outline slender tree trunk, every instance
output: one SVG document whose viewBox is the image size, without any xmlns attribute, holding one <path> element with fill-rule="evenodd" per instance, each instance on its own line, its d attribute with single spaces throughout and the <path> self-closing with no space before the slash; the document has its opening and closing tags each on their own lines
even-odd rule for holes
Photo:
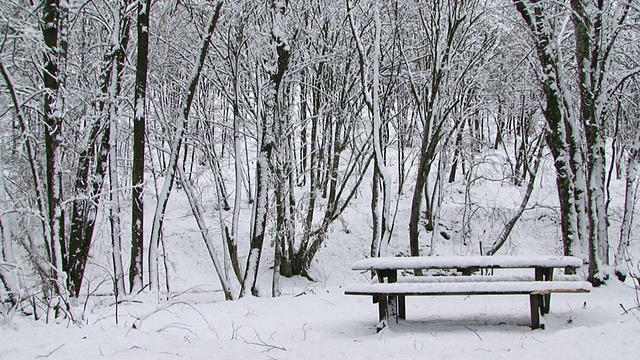
<svg viewBox="0 0 640 360">
<path fill-rule="evenodd" d="M 625 193 L 624 212 L 620 231 L 619 242 L 615 258 L 615 273 L 620 281 L 624 281 L 629 273 L 627 261 L 628 256 L 627 251 L 630 244 L 631 234 L 631 227 L 633 219 L 636 197 L 636 182 L 638 174 L 638 160 L 640 157 L 640 130 L 638 130 L 635 147 L 629 157 L 627 167 L 627 175 Z"/>
<path fill-rule="evenodd" d="M 308 101 L 309 103 L 307 88 L 304 81 L 308 81 L 309 76 L 304 69 L 301 76 L 303 80 L 300 86 L 300 111 L 299 115 L 302 126 L 300 133 L 300 155 L 299 168 L 300 180 L 298 185 L 302 186 L 306 185 L 308 176 L 309 162 L 308 150 L 309 146 L 308 141 L 308 134 L 307 125 L 309 120 L 308 117 Z"/>
<path fill-rule="evenodd" d="M 370 206 L 371 210 L 372 229 L 372 236 L 370 256 L 373 257 L 380 257 L 381 255 L 382 225 L 380 207 L 380 172 L 374 160 L 374 170 L 371 183 L 372 193 Z"/>
<path fill-rule="evenodd" d="M 356 42 L 360 64 L 360 75 L 364 98 L 373 119 L 372 127 L 375 168 L 379 174 L 382 186 L 382 206 L 380 211 L 377 204 L 372 204 L 372 217 L 377 220 L 377 212 L 381 211 L 379 234 L 374 233 L 372 240 L 372 249 L 378 248 L 379 254 L 384 254 L 392 235 L 391 204 L 391 175 L 385 163 L 381 137 L 382 128 L 380 94 L 380 69 L 381 47 L 380 47 L 382 27 L 379 5 L 378 0 L 374 1 L 374 21 L 375 31 L 372 70 L 372 82 L 369 86 L 368 73 L 368 62 L 366 58 L 366 52 L 358 32 L 355 27 L 351 4 L 347 3 L 348 16 L 352 34 Z M 372 189 L 379 185 L 374 182 Z M 371 85 L 371 93 L 367 90 Z"/>
<path fill-rule="evenodd" d="M 59 28 L 63 11 L 58 0 L 45 0 L 43 8 L 43 24 L 42 31 L 45 42 L 45 48 L 43 72 L 44 86 L 44 107 L 43 111 L 44 133 L 46 182 L 48 203 L 48 219 L 46 231 L 50 234 L 50 260 L 52 267 L 51 277 L 57 295 L 64 295 L 65 289 L 63 257 L 65 253 L 64 226 L 64 218 L 62 206 L 62 188 L 60 172 L 60 147 L 62 142 L 63 108 L 63 100 L 59 93 L 60 87 L 60 76 L 59 67 L 61 58 L 61 50 L 59 40 Z"/>
<path fill-rule="evenodd" d="M 445 76 L 452 52 L 454 52 L 454 40 L 459 29 L 466 16 L 464 8 L 460 8 L 468 5 L 464 4 L 451 4 L 450 13 L 446 15 L 440 14 L 440 10 L 434 10 L 443 4 L 439 2 L 432 3 L 434 14 L 428 23 L 431 27 L 428 31 L 433 31 L 435 44 L 431 54 L 434 59 L 430 67 L 431 78 L 427 94 L 420 93 L 410 73 L 409 79 L 410 91 L 420 110 L 420 118 L 423 123 L 423 129 L 419 163 L 417 169 L 417 177 L 411 204 L 411 210 L 409 222 L 409 240 L 411 256 L 419 256 L 419 244 L 420 222 L 423 198 L 423 194 L 425 190 L 432 164 L 437 154 L 437 148 L 443 137 L 442 135 L 448 110 L 439 109 L 438 103 L 440 98 L 441 86 Z M 432 214 L 429 214 L 430 227 L 433 224 Z M 446 31 L 439 31 L 442 26 Z M 444 111 L 438 116 L 439 111 Z M 420 270 L 415 273 L 420 275 Z M 446 26 L 441 25 L 446 22 Z"/>
<path fill-rule="evenodd" d="M 239 82 L 240 80 L 238 75 L 239 69 L 238 57 L 235 57 L 234 72 L 233 117 L 234 145 L 235 153 L 234 161 L 235 177 L 235 187 L 234 206 L 231 233 L 226 236 L 229 255 L 232 267 L 236 278 L 241 281 L 243 272 L 240 267 L 237 248 L 237 240 L 239 228 L 240 209 L 242 201 L 242 186 L 244 181 L 242 159 L 242 148 L 240 123 L 240 112 L 239 107 L 240 95 Z"/>
<path fill-rule="evenodd" d="M 115 65 L 112 70 L 112 74 L 111 88 L 109 92 L 109 109 L 108 113 L 109 127 L 109 148 L 108 160 L 110 188 L 109 198 L 111 205 L 109 208 L 109 219 L 111 234 L 113 252 L 112 256 L 114 268 L 114 289 L 117 296 L 126 294 L 125 277 L 124 267 L 122 261 L 122 255 L 121 236 L 122 232 L 120 218 L 121 209 L 120 190 L 120 185 L 118 173 L 117 154 L 118 154 L 117 145 L 118 123 L 117 119 L 118 113 L 118 99 L 121 89 L 121 78 L 125 65 L 127 48 L 130 37 L 130 31 L 131 21 L 126 12 L 131 0 L 121 0 L 117 13 L 118 17 L 113 29 L 119 29 L 118 37 L 119 44 L 114 61 Z"/>
<path fill-rule="evenodd" d="M 121 234 L 122 232 L 120 219 L 121 205 L 119 190 L 120 192 L 119 178 L 117 168 L 117 142 L 116 138 L 117 130 L 117 126 L 115 118 L 115 113 L 111 120 L 111 131 L 109 159 L 109 174 L 110 188 L 109 198 L 111 205 L 109 208 L 109 220 L 113 252 L 112 256 L 114 268 L 114 289 L 117 296 L 123 295 L 127 294 L 124 278 L 125 276 L 122 258 Z"/>
<path fill-rule="evenodd" d="M 140 0 L 137 7 L 137 50 L 136 73 L 134 96 L 133 141 L 132 186 L 132 215 L 131 256 L 129 272 L 130 292 L 140 291 L 143 286 L 143 277 L 144 209 L 144 187 L 145 153 L 146 100 L 147 94 L 147 82 L 149 47 L 149 21 L 151 0 Z"/>
<path fill-rule="evenodd" d="M 74 201 L 72 212 L 68 245 L 68 253 L 64 271 L 68 275 L 67 282 L 71 297 L 78 297 L 80 292 L 85 268 L 93 236 L 100 198 L 99 193 L 101 191 L 107 169 L 107 163 L 109 151 L 110 125 L 101 115 L 91 128 L 88 142 L 79 157 L 79 164 L 75 184 L 75 192 L 80 199 Z M 90 164 L 95 161 L 95 170 L 90 171 Z M 101 112 L 104 111 L 104 105 L 99 106 L 103 108 Z M 99 140 L 98 135 L 101 135 Z"/>
<path fill-rule="evenodd" d="M 316 84 L 311 90 L 312 106 L 310 110 L 311 114 L 311 132 L 308 140 L 310 149 L 309 154 L 309 198 L 306 217 L 304 223 L 304 230 L 300 248 L 301 251 L 306 251 L 311 236 L 314 217 L 316 208 L 315 204 L 319 188 L 318 184 L 319 178 L 318 168 L 322 167 L 318 159 L 317 133 L 319 120 L 321 116 L 320 111 L 320 97 L 317 90 L 313 90 L 319 85 L 317 79 L 321 73 L 322 65 L 321 63 L 315 75 L 314 82 Z"/>
<path fill-rule="evenodd" d="M 511 218 L 504 226 L 498 237 L 489 250 L 485 251 L 486 256 L 491 256 L 497 253 L 507 240 L 516 224 L 526 209 L 527 205 L 534 190 L 537 173 L 539 168 L 544 147 L 541 143 L 543 139 L 541 135 L 536 146 L 537 150 L 534 159 L 523 159 L 525 169 L 528 173 L 529 179 L 524 195 L 518 208 L 515 213 Z"/>
<path fill-rule="evenodd" d="M 229 283 L 225 275 L 225 271 L 219 259 L 219 256 L 213 241 L 209 235 L 207 226 L 203 215 L 204 213 L 195 195 L 195 193 L 190 182 L 186 177 L 182 168 L 177 166 L 176 170 L 181 179 L 184 189 L 189 201 L 190 206 L 208 251 L 210 257 L 213 263 L 223 290 L 226 300 L 231 300 L 235 299 Z"/>
<path fill-rule="evenodd" d="M 79 155 L 74 192 L 79 199 L 74 201 L 71 218 L 68 252 L 65 271 L 68 275 L 67 282 L 71 296 L 77 297 L 80 293 L 83 276 L 93 236 L 100 198 L 99 194 L 102 189 L 109 165 L 108 161 L 110 152 L 112 127 L 116 115 L 117 101 L 120 91 L 120 77 L 124 64 L 129 38 L 129 20 L 122 16 L 128 4 L 128 0 L 124 0 L 114 12 L 117 16 L 113 26 L 112 44 L 108 52 L 104 57 L 105 66 L 101 73 L 100 88 L 104 100 L 99 100 L 96 105 L 98 115 L 96 120 L 90 129 L 86 145 Z"/>
<path fill-rule="evenodd" d="M 257 284 L 258 270 L 260 262 L 265 234 L 268 210 L 269 179 L 272 173 L 271 167 L 272 155 L 276 140 L 274 130 L 277 122 L 282 120 L 277 118 L 285 113 L 279 108 L 282 94 L 281 83 L 289 65 L 290 55 L 290 49 L 286 39 L 285 20 L 286 3 L 278 0 L 270 0 L 270 9 L 272 18 L 271 29 L 271 41 L 270 45 L 275 51 L 276 57 L 270 59 L 266 67 L 269 78 L 266 88 L 266 96 L 264 100 L 264 115 L 261 126 L 261 139 L 256 168 L 256 201 L 254 207 L 255 216 L 252 226 L 252 235 L 247 263 L 240 296 L 243 297 L 251 294 L 257 297 L 258 293 Z"/>
<path fill-rule="evenodd" d="M 206 34 L 202 41 L 198 58 L 191 73 L 192 75 L 189 85 L 182 116 L 178 121 L 176 131 L 173 137 L 173 141 L 169 160 L 166 171 L 164 182 L 159 196 L 153 221 L 149 249 L 149 285 L 151 290 L 159 290 L 158 251 L 162 230 L 165 213 L 171 191 L 175 180 L 176 172 L 178 167 L 179 155 L 180 150 L 185 128 L 187 124 L 191 107 L 195 94 L 197 86 L 207 54 L 211 39 L 218 21 L 223 1 L 219 0 L 211 15 L 209 20 Z"/>
</svg>

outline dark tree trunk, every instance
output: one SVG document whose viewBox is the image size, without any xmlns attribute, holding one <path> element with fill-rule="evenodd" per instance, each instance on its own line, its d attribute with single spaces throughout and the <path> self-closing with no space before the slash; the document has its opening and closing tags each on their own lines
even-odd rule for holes
<svg viewBox="0 0 640 360">
<path fill-rule="evenodd" d="M 61 58 L 61 50 L 59 40 L 59 29 L 62 11 L 57 0 L 46 0 L 43 6 L 43 24 L 42 31 L 45 42 L 45 48 L 43 72 L 44 86 L 44 110 L 43 114 L 44 128 L 45 163 L 48 206 L 48 224 L 47 229 L 51 243 L 47 245 L 50 249 L 50 261 L 53 268 L 51 272 L 51 279 L 59 279 L 62 274 L 56 273 L 64 270 L 66 249 L 64 238 L 64 219 L 62 205 L 62 185 L 58 168 L 60 159 L 60 147 L 62 139 L 62 100 L 59 95 L 60 83 L 60 77 L 59 66 Z M 61 287 L 67 286 L 57 281 L 53 285 L 59 295 L 62 291 Z"/>
<path fill-rule="evenodd" d="M 138 291 L 142 289 L 143 259 L 144 200 L 145 140 L 147 78 L 148 68 L 149 42 L 149 17 L 151 0 L 142 0 L 138 3 L 137 14 L 137 51 L 136 74 L 134 96 L 133 142 L 132 187 L 132 221 L 131 256 L 129 276 L 131 291 Z"/>
</svg>

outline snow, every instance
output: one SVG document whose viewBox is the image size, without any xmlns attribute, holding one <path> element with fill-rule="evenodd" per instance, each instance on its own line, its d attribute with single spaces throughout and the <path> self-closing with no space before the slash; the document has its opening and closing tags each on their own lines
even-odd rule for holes
<svg viewBox="0 0 640 360">
<path fill-rule="evenodd" d="M 248 297 L 235 301 L 223 302 L 221 293 L 216 294 L 219 301 L 210 301 L 212 293 L 195 293 L 180 295 L 173 306 L 147 317 L 138 329 L 131 329 L 135 317 L 155 309 L 150 299 L 140 299 L 142 304 L 120 304 L 121 319 L 119 325 L 114 324 L 112 300 L 104 298 L 88 304 L 85 324 L 81 327 L 65 323 L 48 325 L 16 316 L 17 330 L 0 325 L 0 354 L 6 359 L 32 359 L 49 355 L 47 359 L 174 359 L 178 358 L 193 359 L 308 359 L 397 359 L 400 353 L 404 359 L 422 358 L 437 359 L 533 359 L 541 357 L 556 359 L 635 359 L 640 345 L 640 321 L 631 314 L 624 315 L 619 303 L 632 308 L 636 294 L 629 286 L 618 283 L 596 289 L 590 294 L 553 294 L 551 314 L 545 316 L 546 329 L 532 331 L 529 327 L 529 299 L 525 296 L 407 298 L 407 319 L 376 335 L 377 307 L 372 304 L 370 297 L 344 296 L 338 286 L 324 287 L 321 283 L 303 284 L 300 279 L 289 283 L 293 292 L 276 299 Z"/>
</svg>

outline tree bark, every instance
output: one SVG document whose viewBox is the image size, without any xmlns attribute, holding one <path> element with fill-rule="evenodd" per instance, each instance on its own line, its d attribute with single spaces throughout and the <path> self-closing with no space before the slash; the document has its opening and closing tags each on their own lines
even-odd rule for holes
<svg viewBox="0 0 640 360">
<path fill-rule="evenodd" d="M 59 0 L 45 0 L 43 8 L 43 22 L 42 31 L 45 43 L 44 63 L 43 68 L 44 90 L 44 107 L 43 111 L 44 133 L 46 182 L 48 205 L 47 222 L 45 231 L 49 232 L 50 261 L 52 268 L 50 274 L 57 295 L 61 295 L 65 292 L 66 286 L 64 279 L 64 255 L 66 251 L 64 237 L 64 217 L 62 205 L 62 188 L 60 172 L 60 147 L 62 142 L 63 108 L 63 100 L 59 93 L 60 87 L 60 77 L 59 66 L 61 58 L 61 50 L 59 40 L 59 30 L 62 12 Z"/>
<path fill-rule="evenodd" d="M 144 214 L 144 183 L 145 161 L 145 139 L 147 82 L 149 47 L 149 23 L 151 0 L 139 0 L 137 8 L 137 50 L 136 73 L 134 95 L 133 143 L 132 186 L 132 216 L 131 255 L 129 272 L 130 292 L 142 291 L 143 285 L 143 270 Z"/>
</svg>

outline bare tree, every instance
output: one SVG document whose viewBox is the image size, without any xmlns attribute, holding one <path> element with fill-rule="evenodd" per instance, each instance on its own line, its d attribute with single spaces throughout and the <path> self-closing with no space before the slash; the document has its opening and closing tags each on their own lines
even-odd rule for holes
<svg viewBox="0 0 640 360">
<path fill-rule="evenodd" d="M 67 275 L 67 281 L 70 294 L 75 297 L 79 295 L 86 265 L 93 238 L 99 203 L 101 199 L 100 195 L 109 166 L 108 162 L 113 142 L 111 138 L 112 128 L 117 109 L 117 98 L 120 94 L 122 73 L 129 40 L 129 33 L 130 21 L 124 14 L 128 5 L 128 0 L 123 0 L 116 8 L 112 10 L 115 15 L 111 30 L 111 43 L 103 57 L 99 88 L 101 95 L 94 106 L 96 114 L 93 122 L 89 128 L 86 142 L 80 150 L 78 156 L 78 163 L 72 192 L 77 199 L 73 202 L 73 206 L 70 218 L 70 230 L 64 271 Z M 123 276 L 122 263 L 114 258 L 114 268 L 120 268 L 118 278 Z M 123 292 L 122 280 L 118 280 L 120 291 Z"/>
<path fill-rule="evenodd" d="M 255 216 L 252 223 L 252 235 L 247 263 L 240 296 L 257 295 L 257 276 L 267 224 L 269 183 L 272 172 L 271 165 L 277 133 L 273 127 L 279 127 L 282 120 L 283 112 L 281 108 L 282 94 L 284 90 L 281 86 L 283 78 L 288 68 L 291 54 L 287 39 L 287 34 L 284 22 L 286 3 L 278 0 L 271 0 L 269 4 L 271 24 L 269 48 L 271 49 L 269 53 L 270 57 L 265 64 L 265 70 L 268 75 L 268 81 L 265 85 L 264 112 L 260 127 L 260 137 L 258 157 L 256 167 L 256 186 L 254 210 Z"/>
<path fill-rule="evenodd" d="M 589 262 L 589 278 L 592 283 L 599 284 L 607 277 L 601 272 L 600 263 L 609 263 L 605 193 L 605 117 L 612 92 L 616 89 L 615 82 L 611 83 L 611 54 L 620 33 L 625 29 L 624 25 L 630 10 L 629 3 L 623 2 L 619 8 L 606 2 L 571 1 L 569 10 L 573 25 L 575 44 L 575 61 L 578 71 L 577 83 L 579 104 L 573 104 L 563 59 L 562 46 L 565 24 L 558 21 L 557 15 L 565 13 L 568 9 L 561 4 L 549 4 L 519 0 L 514 0 L 515 7 L 522 16 L 533 36 L 541 66 L 542 76 L 541 80 L 546 99 L 545 115 L 550 129 L 547 136 L 547 141 L 555 160 L 558 179 L 558 189 L 561 207 L 563 238 L 565 254 L 582 255 L 585 247 Z"/>
<path fill-rule="evenodd" d="M 451 118 L 452 113 L 458 106 L 466 108 L 469 92 L 473 89 L 475 81 L 465 82 L 470 71 L 480 64 L 486 52 L 492 45 L 492 37 L 488 34 L 480 37 L 479 46 L 473 44 L 471 34 L 481 18 L 480 9 L 476 1 L 448 1 L 433 2 L 417 10 L 425 38 L 429 40 L 426 58 L 431 60 L 422 65 L 418 61 L 413 65 L 404 50 L 404 54 L 409 76 L 409 89 L 422 126 L 421 144 L 417 169 L 416 182 L 412 198 L 409 225 L 410 252 L 412 256 L 419 256 L 419 237 L 424 193 L 429 194 L 427 184 L 431 168 L 442 145 L 448 142 L 464 122 L 464 117 Z M 427 197 L 428 229 L 434 229 L 433 216 L 436 212 L 431 205 L 439 203 Z M 474 50 L 473 54 L 466 58 L 461 55 L 466 45 Z M 447 93 L 446 87 L 454 87 L 460 96 Z M 419 82 L 413 66 L 416 66 L 425 83 Z M 457 67 L 452 65 L 459 62 L 462 70 L 458 72 L 451 71 Z M 424 58 L 419 54 L 415 54 L 416 59 Z"/>
<path fill-rule="evenodd" d="M 179 154 L 182 144 L 184 133 L 188 120 L 196 90 L 208 51 L 212 35 L 217 25 L 223 1 L 218 1 L 215 5 L 210 17 L 205 35 L 203 37 L 197 61 L 194 65 L 189 82 L 181 118 L 177 121 L 176 128 L 171 145 L 171 150 L 165 176 L 165 179 L 158 200 L 152 226 L 151 236 L 149 250 L 149 285 L 152 290 L 159 290 L 158 267 L 158 249 L 164 220 L 164 216 L 169 198 L 175 179 L 179 158 Z"/>
<path fill-rule="evenodd" d="M 372 61 L 370 65 L 359 31 L 356 27 L 353 12 L 353 8 L 347 0 L 347 7 L 349 22 L 359 55 L 361 85 L 364 97 L 372 119 L 373 146 L 375 163 L 372 189 L 373 193 L 372 200 L 372 213 L 374 229 L 372 243 L 372 256 L 380 256 L 386 252 L 386 246 L 389 242 L 392 232 L 391 205 L 391 197 L 393 193 L 391 189 L 391 175 L 385 163 L 381 140 L 381 130 L 380 77 L 381 37 L 382 25 L 380 17 L 380 10 L 378 2 L 374 0 L 373 9 L 374 35 Z M 378 181 L 382 182 L 383 196 L 381 210 L 378 198 Z M 370 66 L 373 73 L 371 85 L 368 76 Z"/>
</svg>

